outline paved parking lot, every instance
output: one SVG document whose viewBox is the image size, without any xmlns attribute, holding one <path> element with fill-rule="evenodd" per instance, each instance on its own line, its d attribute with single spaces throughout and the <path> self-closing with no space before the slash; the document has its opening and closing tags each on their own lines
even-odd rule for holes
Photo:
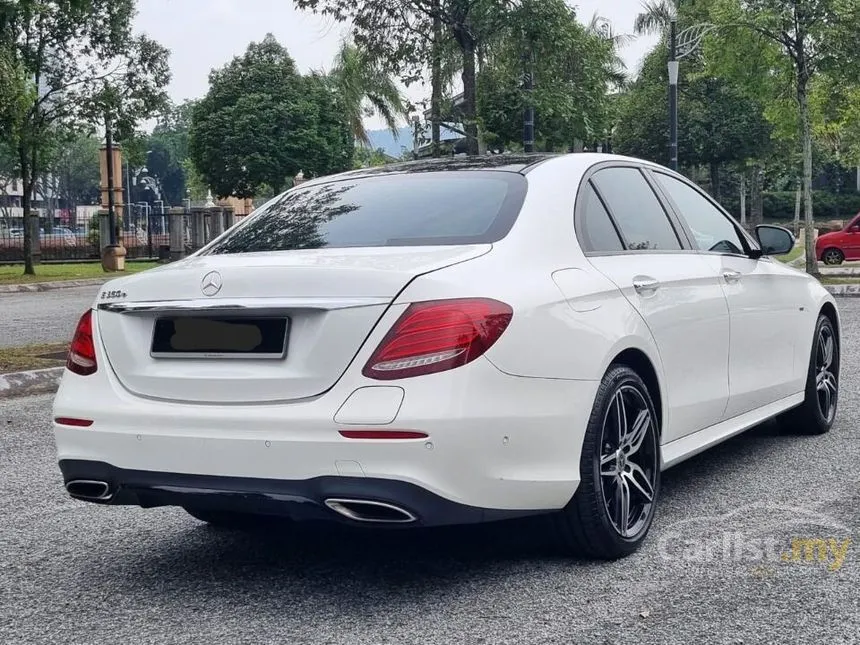
<svg viewBox="0 0 860 645">
<path fill-rule="evenodd" d="M 35 293 L 0 293 L 0 347 L 8 347 L 38 343 L 60 342 L 70 340 L 76 324 L 81 315 L 92 303 L 100 288 L 96 285 L 92 286 L 59 289 Z"/>
<path fill-rule="evenodd" d="M 347 644 L 512 643 L 860 643 L 860 478 L 856 464 L 860 463 L 860 301 L 841 301 L 845 335 L 840 414 L 832 433 L 817 438 L 783 436 L 769 423 L 665 473 L 662 506 L 645 549 L 621 562 L 597 563 L 565 559 L 553 554 L 537 522 L 423 532 L 354 532 L 317 526 L 300 532 L 234 533 L 207 528 L 176 509 L 101 508 L 67 499 L 55 463 L 49 423 L 50 397 L 23 399 L 0 405 L 0 643 L 342 643 Z"/>
</svg>

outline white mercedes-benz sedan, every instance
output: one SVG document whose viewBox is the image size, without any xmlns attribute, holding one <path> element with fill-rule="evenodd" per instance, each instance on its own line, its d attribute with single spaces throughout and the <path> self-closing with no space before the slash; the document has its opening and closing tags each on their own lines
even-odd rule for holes
<svg viewBox="0 0 860 645">
<path fill-rule="evenodd" d="M 65 487 L 73 498 L 106 505 L 181 506 L 201 521 L 236 527 L 265 516 L 391 526 L 462 524 L 546 513 L 565 551 L 612 559 L 633 552 L 646 537 L 660 498 L 661 471 L 774 416 L 797 433 L 827 433 L 837 412 L 841 329 L 834 300 L 816 280 L 770 257 L 789 252 L 795 241 L 786 229 L 762 226 L 749 236 L 719 205 L 684 177 L 651 163 L 617 156 L 576 154 L 561 156 L 499 156 L 406 163 L 322 178 L 289 190 L 185 260 L 106 284 L 77 326 L 54 409 L 55 438 Z"/>
</svg>

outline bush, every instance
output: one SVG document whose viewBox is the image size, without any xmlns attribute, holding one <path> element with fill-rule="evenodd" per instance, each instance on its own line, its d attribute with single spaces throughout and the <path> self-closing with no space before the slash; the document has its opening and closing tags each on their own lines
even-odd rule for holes
<svg viewBox="0 0 860 645">
<path fill-rule="evenodd" d="M 844 193 L 838 194 L 825 191 L 813 191 L 813 202 L 814 218 L 819 221 L 851 219 L 860 212 L 860 193 Z M 793 220 L 795 208 L 795 193 L 790 191 L 763 193 L 763 216 L 765 220 Z M 723 199 L 723 205 L 736 217 L 740 211 L 739 198 L 733 195 L 730 199 Z M 748 196 L 747 203 L 747 209 L 751 208 Z"/>
</svg>

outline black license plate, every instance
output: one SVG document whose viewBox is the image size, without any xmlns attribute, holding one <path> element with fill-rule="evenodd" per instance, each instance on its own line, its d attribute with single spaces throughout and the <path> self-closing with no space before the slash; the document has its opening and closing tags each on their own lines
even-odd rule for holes
<svg viewBox="0 0 860 645">
<path fill-rule="evenodd" d="M 154 358 L 283 358 L 286 354 L 289 325 L 289 318 L 209 317 L 194 317 L 169 317 L 156 319 L 154 327 L 151 354 Z"/>
</svg>

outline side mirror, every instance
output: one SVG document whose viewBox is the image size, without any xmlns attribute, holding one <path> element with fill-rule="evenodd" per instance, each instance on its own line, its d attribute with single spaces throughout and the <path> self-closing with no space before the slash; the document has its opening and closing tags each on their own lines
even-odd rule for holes
<svg viewBox="0 0 860 645">
<path fill-rule="evenodd" d="M 779 226 L 763 225 L 756 226 L 756 234 L 763 255 L 785 255 L 792 251 L 795 245 L 795 239 L 793 234 L 787 229 Z"/>
<path fill-rule="evenodd" d="M 857 233 L 855 232 L 860 232 L 860 224 L 853 224 L 855 225 L 851 225 L 848 229 L 848 232 Z"/>
</svg>

